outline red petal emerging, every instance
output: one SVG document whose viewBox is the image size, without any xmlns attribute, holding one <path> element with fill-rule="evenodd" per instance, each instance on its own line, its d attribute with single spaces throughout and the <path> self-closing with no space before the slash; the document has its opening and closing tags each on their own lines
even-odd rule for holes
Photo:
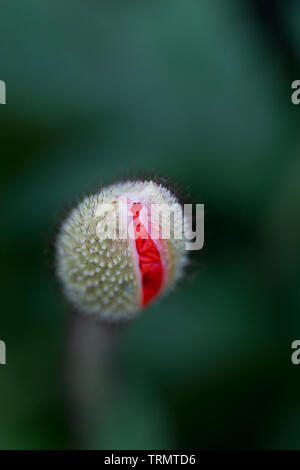
<svg viewBox="0 0 300 470">
<path fill-rule="evenodd" d="M 142 205 L 134 203 L 131 207 L 130 210 L 133 214 L 136 247 L 139 259 L 139 265 L 142 281 L 143 299 L 142 303 L 145 307 L 153 298 L 157 296 L 161 289 L 163 281 L 163 268 L 159 251 L 154 242 L 139 219 L 139 212 L 142 208 Z M 147 234 L 147 238 L 142 238 L 145 233 Z"/>
</svg>

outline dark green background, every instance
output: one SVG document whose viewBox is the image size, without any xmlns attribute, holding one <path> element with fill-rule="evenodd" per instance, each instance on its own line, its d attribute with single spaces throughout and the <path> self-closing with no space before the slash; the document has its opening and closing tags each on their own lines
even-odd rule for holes
<svg viewBox="0 0 300 470">
<path fill-rule="evenodd" d="M 92 448 L 300 448 L 300 367 L 291 364 L 291 342 L 300 338 L 300 234 L 299 207 L 300 197 L 299 108 L 291 104 L 291 81 L 300 78 L 300 1 L 271 2 L 220 0 L 84 0 L 0 0 L 0 78 L 7 83 L 7 104 L 0 107 L 1 189 L 1 279 L 0 337 L 7 345 L 7 366 L 0 366 L 0 448 L 27 449 Z M 71 355 L 67 350 L 71 319 L 67 306 L 63 304 L 47 268 L 45 248 L 58 212 L 66 203 L 102 183 L 109 183 L 131 172 L 151 170 L 175 180 L 190 193 L 192 201 L 206 204 L 205 248 L 194 256 L 188 275 L 175 292 L 149 308 L 136 321 L 116 333 L 117 351 L 112 365 L 105 349 L 94 361 L 95 342 L 104 340 L 95 325 L 78 324 L 82 334 L 92 338 L 90 351 L 82 338 Z M 70 396 L 80 382 L 82 390 L 74 401 Z M 87 363 L 91 368 L 91 376 L 85 373 Z"/>
</svg>

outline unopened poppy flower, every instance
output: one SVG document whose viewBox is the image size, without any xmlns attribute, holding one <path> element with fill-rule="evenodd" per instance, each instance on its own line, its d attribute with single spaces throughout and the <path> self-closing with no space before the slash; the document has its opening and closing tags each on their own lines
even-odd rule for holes
<svg viewBox="0 0 300 470">
<path fill-rule="evenodd" d="M 172 287 L 181 276 L 187 261 L 183 226 L 189 226 L 190 222 L 184 219 L 182 208 L 177 199 L 167 188 L 152 181 L 128 181 L 109 186 L 98 193 L 87 197 L 76 207 L 62 223 L 56 242 L 56 269 L 66 297 L 77 310 L 83 313 L 92 314 L 104 319 L 115 320 L 131 318 L 163 293 Z M 166 227 L 162 226 L 165 220 Z"/>
</svg>

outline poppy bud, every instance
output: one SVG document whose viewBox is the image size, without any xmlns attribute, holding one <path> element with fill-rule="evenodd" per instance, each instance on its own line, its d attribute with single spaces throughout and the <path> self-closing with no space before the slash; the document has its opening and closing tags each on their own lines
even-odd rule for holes
<svg viewBox="0 0 300 470">
<path fill-rule="evenodd" d="M 151 181 L 128 182 L 108 186 L 97 194 L 85 198 L 69 215 L 62 224 L 56 243 L 56 269 L 66 297 L 77 310 L 87 314 L 94 314 L 104 319 L 115 320 L 130 318 L 172 286 L 179 279 L 187 259 L 185 247 L 184 227 L 189 226 L 189 221 L 184 220 L 182 207 L 168 189 Z"/>
</svg>

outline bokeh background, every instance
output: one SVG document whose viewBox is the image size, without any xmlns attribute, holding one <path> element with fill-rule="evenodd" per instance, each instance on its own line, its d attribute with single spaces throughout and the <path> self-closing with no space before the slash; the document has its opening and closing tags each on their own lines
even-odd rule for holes
<svg viewBox="0 0 300 470">
<path fill-rule="evenodd" d="M 300 449 L 300 368 L 291 363 L 291 341 L 300 338 L 300 224 L 299 220 L 300 174 L 299 108 L 291 103 L 291 82 L 300 78 L 300 1 L 208 0 L 109 0 L 0 0 L 0 78 L 7 83 L 7 104 L 0 107 L 1 189 L 1 283 L 0 337 L 7 345 L 7 366 L 0 366 L 0 449 L 95 449 L 234 448 Z M 72 318 L 47 267 L 45 248 L 58 213 L 66 204 L 102 183 L 109 183 L 131 172 L 150 171 L 177 181 L 191 195 L 187 201 L 206 204 L 205 248 L 194 255 L 186 278 L 174 293 L 152 306 L 126 328 L 103 334 L 95 324 Z"/>
</svg>

